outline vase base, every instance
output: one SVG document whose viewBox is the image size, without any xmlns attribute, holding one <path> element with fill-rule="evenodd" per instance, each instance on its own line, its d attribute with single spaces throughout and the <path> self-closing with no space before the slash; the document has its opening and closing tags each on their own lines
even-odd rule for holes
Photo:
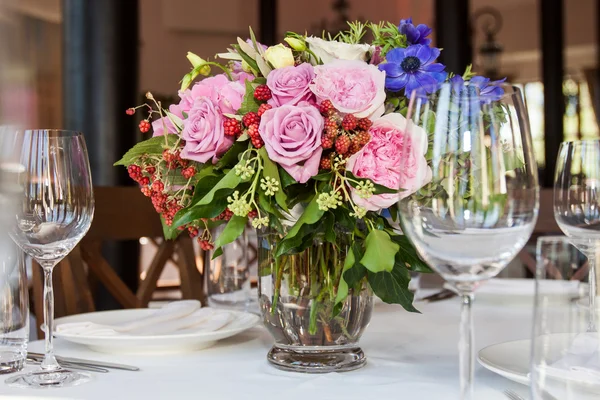
<svg viewBox="0 0 600 400">
<path fill-rule="evenodd" d="M 289 348 L 285 348 L 274 345 L 268 354 L 266 359 L 278 369 L 289 371 L 308 373 L 322 373 L 352 371 L 363 367 L 366 363 L 366 358 L 363 351 L 360 347 L 355 347 L 330 350 L 298 350 Z"/>
</svg>

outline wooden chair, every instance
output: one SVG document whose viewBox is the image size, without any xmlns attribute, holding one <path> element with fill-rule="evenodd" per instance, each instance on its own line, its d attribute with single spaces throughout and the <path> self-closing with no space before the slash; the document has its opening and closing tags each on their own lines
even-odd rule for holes
<svg viewBox="0 0 600 400">
<path fill-rule="evenodd" d="M 54 270 L 55 294 L 55 313 L 57 317 L 95 310 L 89 280 L 97 279 L 124 308 L 132 308 L 147 307 L 157 287 L 157 283 L 166 263 L 176 255 L 176 261 L 180 274 L 182 298 L 205 300 L 202 274 L 197 267 L 192 240 L 186 235 L 182 235 L 175 241 L 164 240 L 160 243 L 144 279 L 140 283 L 136 294 L 128 288 L 101 254 L 102 241 L 137 240 L 142 237 L 162 237 L 163 233 L 160 221 L 149 200 L 136 187 L 95 187 L 94 192 L 96 208 L 93 221 L 89 231 L 79 244 Z M 37 265 L 33 265 L 33 290 L 34 310 L 39 326 L 43 318 L 42 304 L 43 290 L 41 268 Z"/>
</svg>

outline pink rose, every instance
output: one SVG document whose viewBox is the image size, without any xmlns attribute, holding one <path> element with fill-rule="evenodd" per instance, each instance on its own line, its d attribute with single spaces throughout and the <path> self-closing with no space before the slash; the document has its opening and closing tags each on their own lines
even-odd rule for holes
<svg viewBox="0 0 600 400">
<path fill-rule="evenodd" d="M 392 113 L 375 120 L 370 130 L 371 139 L 359 152 L 350 157 L 347 163 L 347 168 L 357 177 L 370 179 L 374 182 L 392 189 L 401 188 L 406 190 L 397 194 L 388 194 L 374 195 L 366 199 L 360 198 L 355 189 L 351 189 L 354 202 L 370 211 L 375 211 L 389 207 L 402 198 L 415 192 L 431 180 L 432 173 L 424 156 L 427 150 L 427 133 L 421 128 L 412 124 L 410 133 L 406 129 L 407 121 L 400 113 Z"/>
<path fill-rule="evenodd" d="M 385 84 L 385 72 L 379 70 L 376 66 L 367 64 L 363 61 L 353 60 L 336 60 L 332 62 L 314 67 L 316 77 L 310 87 L 317 97 L 319 103 L 325 100 L 330 100 L 338 111 L 348 114 L 352 114 L 359 118 L 369 118 L 374 119 L 382 115 L 384 111 L 384 103 L 386 96 L 384 88 Z"/>
<path fill-rule="evenodd" d="M 287 104 L 292 105 L 296 105 L 304 101 L 314 101 L 314 95 L 311 91 L 309 85 L 314 77 L 314 70 L 312 65 L 307 62 L 297 66 L 291 66 L 275 69 L 268 75 L 267 84 L 272 93 L 272 99 L 268 100 L 270 105 L 277 107 Z"/>
<path fill-rule="evenodd" d="M 184 103 L 190 105 L 194 104 L 195 100 L 200 97 L 207 97 L 217 103 L 222 113 L 229 113 L 234 114 L 241 106 L 242 100 L 245 93 L 245 86 L 239 81 L 229 81 L 226 75 L 222 74 L 206 78 L 196 84 L 190 89 L 185 91 L 182 97 L 180 104 Z"/>
<path fill-rule="evenodd" d="M 259 132 L 265 144 L 266 150 L 271 160 L 278 163 L 298 182 L 305 183 L 313 176 L 317 174 L 322 153 L 321 138 L 324 125 L 324 121 L 318 109 L 306 101 L 295 106 L 286 105 L 268 110 L 262 115 L 259 128 Z"/>
<path fill-rule="evenodd" d="M 184 120 L 184 128 L 182 132 L 182 137 L 186 142 L 181 154 L 182 158 L 188 159 L 204 163 L 211 159 L 215 163 L 220 156 L 230 148 L 234 140 L 232 137 L 225 135 L 223 125 L 224 118 L 218 103 L 208 97 L 199 97 L 195 99 L 193 106 L 189 111 L 188 118 Z"/>
</svg>

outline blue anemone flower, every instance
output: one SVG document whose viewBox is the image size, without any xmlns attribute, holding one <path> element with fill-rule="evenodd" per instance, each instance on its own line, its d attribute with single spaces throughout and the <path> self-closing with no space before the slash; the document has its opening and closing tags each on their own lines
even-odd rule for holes
<svg viewBox="0 0 600 400">
<path fill-rule="evenodd" d="M 439 63 L 433 62 L 440 56 L 440 50 L 423 45 L 414 45 L 407 48 L 396 48 L 389 51 L 386 55 L 386 62 L 379 65 L 378 68 L 386 73 L 385 88 L 391 91 L 396 92 L 405 89 L 405 94 L 409 97 L 413 90 L 423 87 L 429 92 L 436 90 L 428 87 L 444 81 L 447 76 L 444 65 Z"/>
<path fill-rule="evenodd" d="M 492 81 L 488 78 L 481 76 L 473 76 L 469 82 L 471 85 L 479 89 L 479 97 L 482 102 L 488 102 L 500 100 L 504 94 L 504 89 L 499 85 L 505 82 L 506 78 L 500 80 Z M 460 92 L 466 83 L 461 76 L 455 76 L 450 79 L 450 81 L 453 85 L 454 90 Z"/>
<path fill-rule="evenodd" d="M 431 39 L 425 38 L 432 33 L 432 28 L 424 24 L 419 24 L 416 28 L 413 24 L 412 18 L 405 19 L 407 20 L 402 19 L 399 24 L 398 29 L 400 33 L 406 35 L 408 44 L 415 44 L 428 45 L 431 43 Z"/>
</svg>

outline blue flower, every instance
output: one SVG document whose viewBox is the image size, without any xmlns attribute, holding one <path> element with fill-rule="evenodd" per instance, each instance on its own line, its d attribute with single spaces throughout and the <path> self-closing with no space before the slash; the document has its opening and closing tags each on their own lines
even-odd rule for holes
<svg viewBox="0 0 600 400">
<path fill-rule="evenodd" d="M 405 93 L 408 97 L 417 88 L 425 87 L 425 91 L 434 91 L 434 89 L 429 87 L 444 81 L 447 76 L 444 65 L 439 63 L 433 62 L 440 56 L 440 50 L 423 45 L 414 45 L 407 48 L 396 48 L 389 51 L 386 56 L 386 62 L 377 67 L 386 73 L 385 88 L 391 91 L 396 92 L 405 89 Z"/>
<path fill-rule="evenodd" d="M 412 18 L 405 19 L 407 20 L 402 19 L 399 24 L 398 29 L 400 33 L 406 35 L 407 39 L 409 45 L 414 44 L 428 45 L 431 43 L 431 39 L 425 38 L 432 33 L 432 28 L 431 28 L 424 24 L 420 24 L 416 27 L 413 25 Z"/>
<path fill-rule="evenodd" d="M 492 81 L 488 78 L 481 76 L 474 76 L 469 80 L 470 85 L 479 89 L 479 96 L 482 102 L 491 102 L 500 100 L 504 94 L 504 89 L 500 85 L 507 79 L 505 78 L 500 80 Z M 465 82 L 461 76 L 455 76 L 450 79 L 450 81 L 455 91 L 460 92 L 464 88 Z"/>
</svg>

